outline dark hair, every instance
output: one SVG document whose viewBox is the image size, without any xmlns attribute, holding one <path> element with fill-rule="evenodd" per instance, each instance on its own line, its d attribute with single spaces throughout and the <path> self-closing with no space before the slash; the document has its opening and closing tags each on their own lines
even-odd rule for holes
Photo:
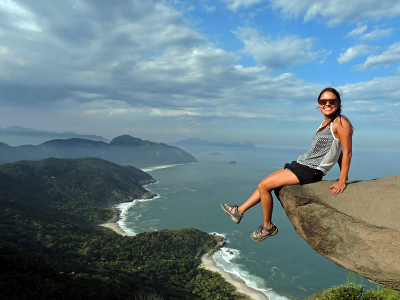
<svg viewBox="0 0 400 300">
<path fill-rule="evenodd" d="M 317 132 L 320 131 L 324 129 L 332 123 L 335 119 L 339 118 L 340 124 L 343 117 L 344 118 L 350 123 L 351 129 L 352 134 L 354 129 L 349 119 L 341 114 L 341 98 L 339 93 L 336 89 L 329 87 L 327 87 L 321 91 L 318 97 L 318 101 L 319 101 L 321 96 L 326 92 L 330 92 L 334 94 L 338 100 L 337 105 L 336 103 L 337 110 L 335 113 L 335 114 L 326 125 L 320 128 L 319 128 Z"/>
</svg>

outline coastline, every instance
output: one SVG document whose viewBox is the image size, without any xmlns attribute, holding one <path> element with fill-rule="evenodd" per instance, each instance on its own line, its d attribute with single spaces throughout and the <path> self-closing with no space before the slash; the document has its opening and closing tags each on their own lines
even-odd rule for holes
<svg viewBox="0 0 400 300">
<path fill-rule="evenodd" d="M 131 236 L 128 234 L 122 229 L 118 222 L 120 218 L 121 210 L 116 206 L 112 207 L 112 209 L 114 213 L 114 217 L 110 220 L 105 223 L 101 224 L 100 225 L 100 226 L 112 229 L 115 232 L 123 236 Z M 135 199 L 132 202 L 136 200 L 149 200 L 154 198 L 158 196 L 158 195 L 150 191 L 146 190 L 147 191 L 143 194 L 141 198 Z M 157 182 L 157 180 L 153 179 L 150 180 L 141 182 L 142 186 L 149 185 Z M 127 203 L 131 203 L 129 202 L 124 202 Z"/>
<path fill-rule="evenodd" d="M 205 254 L 201 259 L 201 263 L 200 268 L 204 268 L 210 271 L 219 273 L 225 280 L 237 288 L 237 292 L 238 292 L 247 296 L 254 300 L 269 300 L 269 298 L 262 292 L 258 290 L 248 287 L 243 280 L 229 273 L 225 272 L 217 266 L 212 257 Z M 118 234 L 124 236 L 128 236 L 126 232 L 119 226 L 118 222 L 118 218 L 114 218 L 106 223 L 99 225 L 103 227 L 109 228 Z"/>
<path fill-rule="evenodd" d="M 115 232 L 123 236 L 128 236 L 124 230 L 120 227 L 117 221 L 115 222 L 110 222 L 102 224 L 100 226 L 112 229 Z"/>
<path fill-rule="evenodd" d="M 219 273 L 225 280 L 237 288 L 237 292 L 238 292 L 247 296 L 254 300 L 269 300 L 269 298 L 262 292 L 258 290 L 248 287 L 243 280 L 229 273 L 225 272 L 220 268 L 216 264 L 211 256 L 207 256 L 207 254 L 202 256 L 200 268 L 206 269 L 210 271 Z M 115 222 L 110 222 L 102 224 L 100 226 L 112 229 L 115 232 L 123 236 L 128 236 L 124 230 L 120 227 L 117 220 L 109 220 Z"/>
<path fill-rule="evenodd" d="M 270 300 L 263 292 L 247 286 L 244 280 L 234 275 L 224 271 L 218 267 L 212 257 L 206 254 L 201 257 L 201 265 L 198 267 L 206 269 L 210 271 L 219 273 L 224 279 L 231 284 L 237 288 L 236 292 L 237 292 L 246 296 L 253 300 Z M 121 211 L 116 207 L 112 207 L 115 214 L 113 218 L 105 223 L 99 225 L 108 228 L 119 234 L 123 236 L 129 236 L 121 227 L 118 222 L 120 218 Z M 148 190 L 140 199 L 151 199 L 159 195 Z M 157 182 L 155 179 L 154 182 L 147 182 L 143 184 L 145 185 Z M 161 166 L 164 167 L 172 167 L 170 166 Z"/>
<path fill-rule="evenodd" d="M 112 210 L 113 210 L 115 214 L 113 218 L 105 223 L 101 224 L 100 225 L 100 226 L 112 229 L 115 232 L 123 236 L 128 236 L 128 235 L 120 226 L 118 222 L 118 221 L 120 217 L 120 211 L 117 207 L 113 207 Z"/>
<path fill-rule="evenodd" d="M 269 299 L 264 293 L 260 291 L 247 286 L 243 280 L 229 273 L 225 272 L 220 268 L 216 264 L 212 257 L 205 254 L 202 258 L 202 262 L 200 266 L 202 268 L 204 268 L 210 271 L 219 273 L 225 280 L 233 285 L 237 288 L 237 292 L 244 294 L 248 296 L 254 300 L 267 300 Z"/>
</svg>

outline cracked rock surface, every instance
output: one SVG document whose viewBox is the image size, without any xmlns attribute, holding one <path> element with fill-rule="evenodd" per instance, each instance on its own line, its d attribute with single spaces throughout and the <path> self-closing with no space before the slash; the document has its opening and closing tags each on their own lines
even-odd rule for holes
<svg viewBox="0 0 400 300">
<path fill-rule="evenodd" d="M 286 213 L 298 234 L 315 250 L 338 265 L 363 276 L 373 282 L 391 289 L 400 290 L 400 175 L 393 176 L 366 181 L 349 181 L 346 189 L 342 194 L 332 195 L 330 187 L 335 181 L 321 181 L 316 183 L 304 185 L 286 186 L 280 190 L 275 191 Z"/>
</svg>

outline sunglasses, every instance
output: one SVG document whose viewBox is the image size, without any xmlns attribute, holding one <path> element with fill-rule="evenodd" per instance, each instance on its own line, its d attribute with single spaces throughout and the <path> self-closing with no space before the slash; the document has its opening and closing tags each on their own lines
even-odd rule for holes
<svg viewBox="0 0 400 300">
<path fill-rule="evenodd" d="M 327 101 L 328 103 L 328 100 L 331 105 L 335 105 L 338 100 L 339 99 L 336 98 L 332 99 L 319 99 L 318 102 L 320 105 L 326 105 Z"/>
</svg>

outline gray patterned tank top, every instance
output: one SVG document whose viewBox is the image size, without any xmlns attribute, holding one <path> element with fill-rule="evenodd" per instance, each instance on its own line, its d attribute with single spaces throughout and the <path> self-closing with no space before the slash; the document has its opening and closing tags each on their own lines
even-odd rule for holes
<svg viewBox="0 0 400 300">
<path fill-rule="evenodd" d="M 308 152 L 303 155 L 299 156 L 297 163 L 308 166 L 315 169 L 321 170 L 324 174 L 332 168 L 338 160 L 342 149 L 341 145 L 340 140 L 335 137 L 332 130 L 332 126 L 335 121 L 321 131 L 317 132 L 313 135 L 311 148 Z"/>
</svg>

